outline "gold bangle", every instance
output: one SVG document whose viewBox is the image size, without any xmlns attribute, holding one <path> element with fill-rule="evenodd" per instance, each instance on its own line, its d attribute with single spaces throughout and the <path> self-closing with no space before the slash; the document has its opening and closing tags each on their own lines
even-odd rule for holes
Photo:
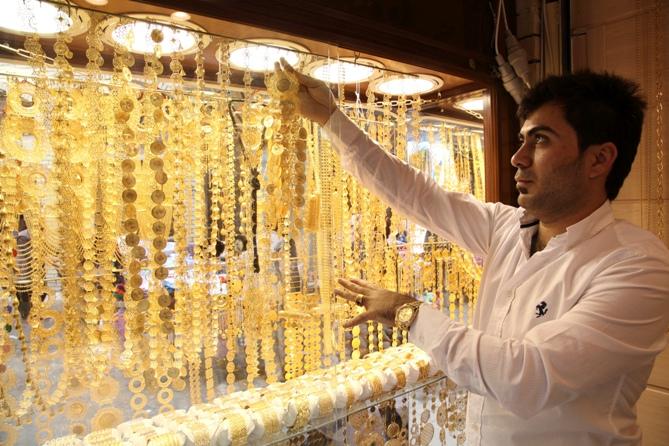
<svg viewBox="0 0 669 446">
<path fill-rule="evenodd" d="M 118 433 L 115 429 L 107 428 L 109 429 L 104 429 L 92 432 L 85 437 L 85 441 L 93 441 L 110 440 L 114 440 L 118 439 Z"/>
<path fill-rule="evenodd" d="M 353 388 L 349 385 L 344 385 L 344 388 L 346 392 L 347 398 L 347 407 L 351 407 L 355 401 L 355 394 Z"/>
<path fill-rule="evenodd" d="M 260 417 L 264 425 L 265 431 L 264 435 L 269 436 L 276 433 L 280 430 L 280 423 L 278 415 L 275 410 L 268 406 L 267 408 L 259 412 Z"/>
<path fill-rule="evenodd" d="M 392 370 L 396 378 L 397 383 L 396 388 L 399 389 L 406 387 L 406 376 L 403 369 L 399 367 L 397 367 Z"/>
<path fill-rule="evenodd" d="M 184 424 L 185 427 L 189 429 L 192 435 L 192 440 L 195 446 L 209 446 L 211 439 L 208 430 L 205 424 L 199 421 L 191 421 Z"/>
<path fill-rule="evenodd" d="M 334 411 L 334 404 L 331 395 L 326 391 L 321 391 L 318 395 L 319 416 L 322 417 L 329 415 Z"/>
<path fill-rule="evenodd" d="M 369 372 L 366 376 L 367 380 L 371 386 L 372 388 L 372 397 L 377 396 L 381 394 L 383 390 L 381 381 L 379 377 Z"/>
<path fill-rule="evenodd" d="M 417 363 L 419 368 L 419 380 L 421 380 L 425 379 L 429 377 L 429 364 L 427 361 L 423 360 L 419 360 Z"/>
<path fill-rule="evenodd" d="M 180 446 L 181 439 L 175 432 L 169 432 L 171 433 L 166 433 L 158 435 L 149 439 L 147 446 Z"/>
<path fill-rule="evenodd" d="M 297 412 L 295 421 L 291 429 L 293 432 L 301 429 L 306 426 L 309 420 L 310 416 L 310 405 L 308 399 L 305 397 L 298 397 L 293 400 Z"/>
<path fill-rule="evenodd" d="M 228 421 L 229 432 L 229 436 L 232 446 L 235 446 L 245 444 L 248 434 L 246 418 L 242 415 L 238 413 L 231 413 L 226 416 L 226 420 Z"/>
</svg>

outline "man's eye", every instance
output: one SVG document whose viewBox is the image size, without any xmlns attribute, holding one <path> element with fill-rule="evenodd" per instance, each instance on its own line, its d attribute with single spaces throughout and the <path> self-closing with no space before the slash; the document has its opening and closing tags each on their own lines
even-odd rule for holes
<svg viewBox="0 0 669 446">
<path fill-rule="evenodd" d="M 548 140 L 542 135 L 535 135 L 534 140 L 535 138 L 535 143 L 544 143 Z"/>
</svg>

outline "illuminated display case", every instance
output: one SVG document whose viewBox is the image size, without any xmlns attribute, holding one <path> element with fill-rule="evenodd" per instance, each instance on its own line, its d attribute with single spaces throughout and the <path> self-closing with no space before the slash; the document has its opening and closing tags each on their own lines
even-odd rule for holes
<svg viewBox="0 0 669 446">
<path fill-rule="evenodd" d="M 428 356 L 407 342 L 407 333 L 374 322 L 345 331 L 340 324 L 360 309 L 333 296 L 336 277 L 358 277 L 421 299 L 464 321 L 474 307 L 482 262 L 406 220 L 347 175 L 318 126 L 302 120 L 295 111 L 296 80 L 272 73 L 274 60 L 285 56 L 299 69 L 331 81 L 341 108 L 385 148 L 448 188 L 486 198 L 482 111 L 470 108 L 458 118 L 424 113 L 437 102 L 434 95 L 453 77 L 399 72 L 370 56 L 327 58 L 311 52 L 305 45 L 265 39 L 246 40 L 207 32 L 203 27 L 155 14 L 114 15 L 62 3 L 10 1 L 17 20 L 1 23 L 9 56 L 0 61 L 0 87 L 3 92 L 0 150 L 0 293 L 3 330 L 0 342 L 0 444 L 238 445 L 243 444 L 462 444 L 466 396 L 433 367 Z M 480 91 L 457 99 L 482 99 Z"/>
</svg>

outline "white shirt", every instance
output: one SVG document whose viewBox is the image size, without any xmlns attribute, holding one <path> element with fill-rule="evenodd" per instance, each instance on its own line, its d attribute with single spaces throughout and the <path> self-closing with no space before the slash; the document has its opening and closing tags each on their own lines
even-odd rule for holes
<svg viewBox="0 0 669 446">
<path fill-rule="evenodd" d="M 669 251 L 656 236 L 627 222 L 615 220 L 608 200 L 592 214 L 551 239 L 544 249 L 530 257 L 530 241 L 539 226 L 523 210 L 501 204 L 481 203 L 471 196 L 443 190 L 432 180 L 381 149 L 338 110 L 326 125 L 326 131 L 340 155 L 345 168 L 388 204 L 421 225 L 486 259 L 472 328 L 451 320 L 444 314 L 423 304 L 408 339 L 429 353 L 437 365 L 457 384 L 470 390 L 466 432 L 468 445 L 520 446 L 583 445 L 640 445 L 641 433 L 636 421 L 635 404 L 645 387 L 656 355 L 664 349 L 669 321 Z"/>
</svg>

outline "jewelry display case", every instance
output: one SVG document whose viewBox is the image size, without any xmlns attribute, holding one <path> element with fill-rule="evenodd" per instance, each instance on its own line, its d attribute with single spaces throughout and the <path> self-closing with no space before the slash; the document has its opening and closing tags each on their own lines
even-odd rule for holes
<svg viewBox="0 0 669 446">
<path fill-rule="evenodd" d="M 356 277 L 414 296 L 465 322 L 475 306 L 482 260 L 415 225 L 375 197 L 346 172 L 318 126 L 300 118 L 295 109 L 296 79 L 273 71 L 274 61 L 284 56 L 300 71 L 320 76 L 332 84 L 339 107 L 389 151 L 435 179 L 443 187 L 485 198 L 486 173 L 481 112 L 469 107 L 456 118 L 424 113 L 453 77 L 399 72 L 370 56 L 330 58 L 311 52 L 306 46 L 265 39 L 242 39 L 206 31 L 202 26 L 156 14 L 112 14 L 72 4 L 16 0 L 16 28 L 0 27 L 8 56 L 0 60 L 0 88 L 4 92 L 0 125 L 0 290 L 2 333 L 0 340 L 0 444 L 96 445 L 389 444 L 463 444 L 466 394 L 431 366 L 430 357 L 407 342 L 407 332 L 373 322 L 345 331 L 340 324 L 361 309 L 333 296 L 338 277 Z M 480 99 L 481 92 L 470 92 L 455 99 Z"/>
</svg>

